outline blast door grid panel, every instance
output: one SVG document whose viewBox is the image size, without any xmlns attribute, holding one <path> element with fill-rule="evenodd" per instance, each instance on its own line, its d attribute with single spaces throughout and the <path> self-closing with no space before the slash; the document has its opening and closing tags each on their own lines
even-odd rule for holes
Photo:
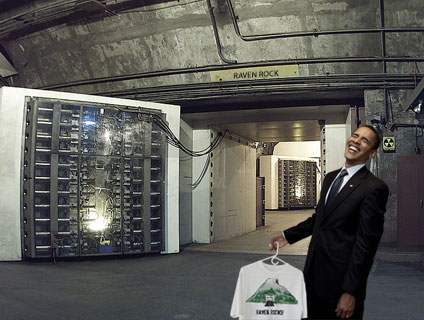
<svg viewBox="0 0 424 320">
<path fill-rule="evenodd" d="M 141 110 L 106 105 L 37 98 L 28 98 L 26 104 L 27 111 L 25 133 L 23 201 L 23 215 L 24 255 L 31 258 L 56 256 L 62 257 L 159 252 L 164 249 L 164 187 L 166 157 L 165 152 L 165 135 L 156 125 L 149 120 L 149 115 L 154 113 L 158 114 L 158 110 Z"/>
<path fill-rule="evenodd" d="M 288 160 L 279 159 L 278 164 L 278 177 L 279 207 L 288 209 L 291 208 L 312 208 L 316 206 L 316 164 L 314 161 Z"/>
</svg>

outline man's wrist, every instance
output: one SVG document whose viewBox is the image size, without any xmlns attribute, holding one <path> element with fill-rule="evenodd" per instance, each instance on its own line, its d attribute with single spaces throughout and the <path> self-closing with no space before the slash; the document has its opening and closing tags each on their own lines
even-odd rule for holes
<svg viewBox="0 0 424 320">
<path fill-rule="evenodd" d="M 282 235 L 287 242 L 288 242 L 288 241 L 284 232 L 285 231 L 282 231 Z"/>
</svg>

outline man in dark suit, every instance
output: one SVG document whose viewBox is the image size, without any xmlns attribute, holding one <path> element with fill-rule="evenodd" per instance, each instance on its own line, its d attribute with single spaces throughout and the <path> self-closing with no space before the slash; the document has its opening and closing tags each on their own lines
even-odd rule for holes
<svg viewBox="0 0 424 320">
<path fill-rule="evenodd" d="M 375 157 L 380 141 L 377 131 L 372 126 L 361 126 L 349 138 L 346 143 L 344 154 L 346 160 L 343 168 L 327 174 L 323 182 L 320 198 L 315 212 L 311 217 L 270 240 L 273 251 L 278 243 L 280 247 L 294 243 L 308 236 L 312 235 L 304 270 L 308 304 L 308 315 L 310 319 L 325 319 L 346 318 L 362 319 L 367 280 L 379 242 L 383 233 L 384 215 L 389 191 L 387 185 L 381 180 L 375 177 L 365 166 L 366 162 L 371 158 Z"/>
</svg>

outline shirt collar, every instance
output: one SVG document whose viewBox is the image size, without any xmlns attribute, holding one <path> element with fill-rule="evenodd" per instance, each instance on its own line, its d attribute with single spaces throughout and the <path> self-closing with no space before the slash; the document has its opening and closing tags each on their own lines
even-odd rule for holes
<svg viewBox="0 0 424 320">
<path fill-rule="evenodd" d="M 361 169 L 365 166 L 365 163 L 361 164 L 360 164 L 347 168 L 346 168 L 344 164 L 342 170 L 345 169 L 346 169 L 347 172 L 349 177 L 351 177 L 355 174 Z"/>
</svg>

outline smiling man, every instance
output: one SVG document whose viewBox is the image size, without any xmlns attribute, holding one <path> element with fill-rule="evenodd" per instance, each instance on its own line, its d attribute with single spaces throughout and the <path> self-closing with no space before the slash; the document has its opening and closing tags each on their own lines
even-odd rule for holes
<svg viewBox="0 0 424 320">
<path fill-rule="evenodd" d="M 272 250 L 276 250 L 276 242 L 281 247 L 298 241 L 312 235 L 304 270 L 307 293 L 309 319 L 362 319 L 363 313 L 367 280 L 379 242 L 383 233 L 384 215 L 389 192 L 387 185 L 371 173 L 365 165 L 368 160 L 376 156 L 380 141 L 377 131 L 371 126 L 365 125 L 358 128 L 347 140 L 344 153 L 345 165 L 339 170 L 328 173 L 323 182 L 320 199 L 317 205 L 316 212 L 311 217 L 270 240 Z"/>
</svg>

